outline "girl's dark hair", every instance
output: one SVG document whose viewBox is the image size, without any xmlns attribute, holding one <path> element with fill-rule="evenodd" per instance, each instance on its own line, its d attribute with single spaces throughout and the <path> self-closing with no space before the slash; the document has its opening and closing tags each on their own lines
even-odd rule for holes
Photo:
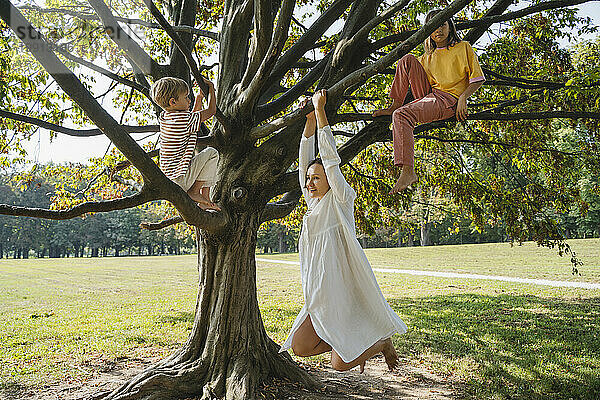
<svg viewBox="0 0 600 400">
<path fill-rule="evenodd" d="M 449 31 L 447 47 L 451 47 L 453 46 L 462 40 L 458 34 L 453 20 L 450 17 L 447 21 L 449 26 Z M 424 42 L 424 49 L 426 54 L 432 54 L 435 50 L 437 46 L 435 42 L 429 36 Z M 425 23 L 429 22 L 434 16 L 438 14 L 441 10 L 433 10 L 428 13 L 425 19 Z"/>
</svg>

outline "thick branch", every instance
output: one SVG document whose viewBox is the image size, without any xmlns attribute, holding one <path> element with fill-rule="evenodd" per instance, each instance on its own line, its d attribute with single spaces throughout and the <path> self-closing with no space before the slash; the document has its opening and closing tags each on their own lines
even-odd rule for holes
<svg viewBox="0 0 600 400">
<path fill-rule="evenodd" d="M 162 67 L 144 51 L 140 45 L 134 40 L 122 29 L 110 10 L 103 0 L 89 0 L 90 5 L 93 7 L 99 16 L 105 28 L 106 33 L 120 49 L 124 51 L 131 60 L 147 75 L 152 76 L 155 80 L 160 78 L 162 74 L 161 71 Z"/>
<path fill-rule="evenodd" d="M 595 112 L 575 111 L 567 111 L 556 110 L 552 111 L 532 112 L 503 114 L 488 112 L 480 112 L 467 115 L 467 120 L 497 120 L 501 121 L 518 120 L 536 120 L 556 118 L 575 119 L 600 119 L 600 113 Z M 382 119 L 390 120 L 390 116 L 378 117 L 374 117 L 368 113 L 346 113 L 336 115 L 334 119 L 336 123 L 376 120 L 375 121 Z M 453 118 L 442 121 L 445 122 L 455 122 L 457 121 Z M 428 125 L 430 124 L 424 124 L 418 126 Z"/>
<path fill-rule="evenodd" d="M 584 3 L 590 2 L 590 0 L 559 0 L 555 1 L 541 2 L 532 6 L 524 8 L 520 10 L 499 15 L 493 15 L 485 16 L 477 20 L 465 22 L 457 24 L 457 29 L 463 29 L 489 25 L 500 22 L 504 22 L 524 17 L 533 14 L 544 11 L 578 5 Z"/>
<path fill-rule="evenodd" d="M 313 67 L 299 82 L 276 99 L 266 104 L 261 105 L 257 107 L 257 120 L 262 121 L 280 112 L 291 104 L 310 87 L 317 81 L 325 69 L 331 56 L 331 51 Z M 258 136 L 253 136 L 253 139 L 259 139 L 261 134 Z M 269 136 L 267 134 L 263 136 Z"/>
<path fill-rule="evenodd" d="M 96 202 L 86 202 L 78 205 L 67 210 L 54 210 L 16 206 L 3 204 L 0 204 L 0 214 L 5 215 L 31 217 L 58 220 L 62 220 L 71 219 L 92 212 L 105 212 L 125 209 L 137 206 L 160 198 L 157 192 L 154 192 L 145 187 L 141 192 L 134 195 L 118 199 Z"/>
<path fill-rule="evenodd" d="M 492 24 L 491 22 L 477 27 L 472 28 L 463 38 L 463 40 L 467 41 L 473 45 L 487 30 Z M 500 15 L 513 3 L 513 0 L 499 0 L 491 7 L 490 7 L 484 16 L 485 17 Z"/>
<path fill-rule="evenodd" d="M 283 0 L 282 6 L 279 13 L 277 24 L 273 33 L 273 37 L 261 63 L 248 86 L 242 93 L 239 101 L 254 104 L 253 100 L 257 97 L 274 65 L 277 58 L 280 54 L 286 41 L 293 11 L 295 4 L 295 0 Z"/>
<path fill-rule="evenodd" d="M 301 193 L 296 186 L 296 190 L 289 192 L 285 193 L 283 197 L 279 201 L 266 204 L 265 208 L 262 213 L 260 221 L 261 223 L 277 219 L 283 218 L 293 211 L 293 209 L 297 206 Z"/>
<path fill-rule="evenodd" d="M 382 22 L 392 17 L 406 6 L 409 2 L 409 0 L 401 0 L 396 3 L 387 9 L 382 13 L 373 18 L 359 30 L 354 35 L 351 39 L 347 40 L 336 48 L 336 53 L 342 53 L 349 48 L 357 45 L 366 39 L 371 30 L 377 26 Z"/>
<path fill-rule="evenodd" d="M 74 129 L 65 127 L 55 124 L 36 118 L 14 113 L 4 110 L 0 110 L 0 117 L 6 118 L 38 126 L 51 131 L 77 137 L 87 137 L 103 135 L 105 133 L 98 128 L 94 129 Z M 140 126 L 120 125 L 120 127 L 129 133 L 159 132 L 159 125 Z"/>
<path fill-rule="evenodd" d="M 35 6 L 22 6 L 18 9 L 27 10 L 32 10 L 41 13 L 56 13 L 76 17 L 82 20 L 91 21 L 100 21 L 100 19 L 97 15 L 74 11 L 70 9 L 56 8 L 43 8 Z M 194 34 L 200 36 L 208 38 L 213 40 L 218 41 L 219 37 L 218 33 L 196 28 L 191 26 L 179 25 L 172 28 L 177 32 Z M 159 24 L 153 23 L 139 19 L 133 18 L 127 18 L 115 16 L 115 20 L 129 25 L 136 25 L 154 29 L 163 29 Z"/>
<path fill-rule="evenodd" d="M 247 88 L 250 83 L 254 78 L 261 63 L 267 53 L 267 50 L 271 44 L 272 40 L 273 25 L 272 8 L 272 0 L 253 0 L 253 30 L 250 42 L 248 61 L 244 75 L 240 83 L 242 88 Z"/>
</svg>

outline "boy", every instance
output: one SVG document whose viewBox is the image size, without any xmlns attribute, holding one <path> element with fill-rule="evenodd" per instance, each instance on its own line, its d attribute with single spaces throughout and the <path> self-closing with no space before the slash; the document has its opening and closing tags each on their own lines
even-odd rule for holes
<svg viewBox="0 0 600 400">
<path fill-rule="evenodd" d="M 209 200 L 210 187 L 216 183 L 216 170 L 219 157 L 218 153 L 214 148 L 208 147 L 198 154 L 194 156 L 198 132 L 202 122 L 212 117 L 216 110 L 216 102 L 213 83 L 209 81 L 205 81 L 209 87 L 208 102 L 208 108 L 201 110 L 203 96 L 201 91 L 196 96 L 194 106 L 190 112 L 189 87 L 185 81 L 172 77 L 166 77 L 158 80 L 152 85 L 150 93 L 154 101 L 164 110 L 159 117 L 160 131 L 160 167 L 167 177 L 186 191 L 191 198 L 203 209 L 219 210 L 221 209 Z"/>
</svg>

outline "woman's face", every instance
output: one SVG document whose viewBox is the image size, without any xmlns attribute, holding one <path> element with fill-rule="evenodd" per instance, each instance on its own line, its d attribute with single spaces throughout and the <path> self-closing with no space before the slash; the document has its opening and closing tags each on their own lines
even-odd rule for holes
<svg viewBox="0 0 600 400">
<path fill-rule="evenodd" d="M 430 36 L 432 40 L 436 43 L 437 47 L 445 47 L 447 44 L 448 38 L 450 31 L 449 23 L 446 21 L 443 25 L 436 29 Z"/>
<path fill-rule="evenodd" d="M 315 163 L 310 166 L 307 171 L 306 180 L 306 187 L 308 191 L 311 198 L 315 198 L 320 199 L 325 195 L 330 188 L 323 166 L 321 164 Z"/>
</svg>

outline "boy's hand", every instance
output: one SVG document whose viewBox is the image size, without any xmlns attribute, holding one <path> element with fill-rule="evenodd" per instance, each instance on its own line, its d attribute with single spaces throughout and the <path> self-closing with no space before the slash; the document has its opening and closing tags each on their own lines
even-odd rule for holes
<svg viewBox="0 0 600 400">
<path fill-rule="evenodd" d="M 314 110 L 309 113 L 306 116 L 307 121 L 310 121 L 315 120 L 315 115 Z M 301 101 L 300 105 L 300 109 L 303 109 L 310 100 L 309 98 L 305 98 Z"/>
<path fill-rule="evenodd" d="M 322 89 L 314 93 L 312 97 L 312 101 L 315 109 L 322 110 L 323 110 L 326 103 L 326 89 Z"/>
</svg>

